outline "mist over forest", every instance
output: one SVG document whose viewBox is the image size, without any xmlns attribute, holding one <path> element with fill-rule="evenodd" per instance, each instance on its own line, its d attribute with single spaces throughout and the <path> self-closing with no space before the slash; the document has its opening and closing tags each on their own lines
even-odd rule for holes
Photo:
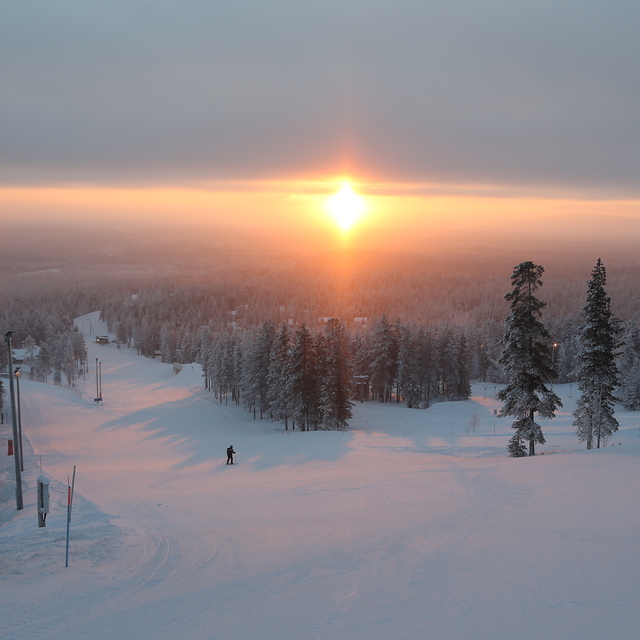
<svg viewBox="0 0 640 640">
<path fill-rule="evenodd" d="M 503 321 L 508 309 L 502 297 L 509 290 L 512 268 L 521 261 L 532 260 L 546 267 L 541 298 L 548 304 L 544 313 L 560 319 L 577 315 L 584 302 L 585 284 L 598 256 L 602 258 L 608 272 L 608 289 L 614 313 L 625 321 L 639 317 L 640 293 L 635 285 L 640 274 L 640 259 L 633 251 L 586 243 L 563 244 L 550 238 L 547 246 L 526 249 L 514 244 L 491 245 L 480 241 L 473 245 L 468 238 L 419 251 L 379 250 L 344 247 L 309 251 L 301 238 L 257 230 L 253 233 L 206 228 L 140 227 L 78 224 L 65 225 L 7 226 L 0 240 L 0 295 L 6 304 L 10 300 L 34 301 L 40 296 L 74 296 L 70 315 L 93 310 L 112 295 L 134 294 L 150 288 L 203 292 L 217 298 L 220 312 L 242 311 L 242 325 L 257 324 L 266 317 L 311 322 L 319 317 L 336 316 L 349 323 L 356 317 L 387 316 L 393 320 L 478 325 L 488 320 Z"/>
</svg>

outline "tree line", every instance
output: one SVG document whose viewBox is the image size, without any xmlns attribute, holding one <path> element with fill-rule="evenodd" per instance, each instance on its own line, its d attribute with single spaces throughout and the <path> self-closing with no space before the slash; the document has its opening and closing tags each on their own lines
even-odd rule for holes
<svg viewBox="0 0 640 640">
<path fill-rule="evenodd" d="M 101 316 L 121 342 L 135 348 L 142 355 L 161 358 L 167 362 L 201 362 L 207 387 L 226 403 L 230 399 L 260 415 L 283 420 L 287 428 L 346 428 L 352 401 L 405 402 L 409 408 L 427 407 L 435 401 L 466 399 L 469 395 L 471 379 L 511 385 L 515 369 L 507 348 L 515 335 L 513 310 L 505 323 L 490 317 L 474 323 L 390 321 L 386 313 L 367 318 L 339 317 L 318 319 L 320 307 L 305 303 L 299 290 L 290 292 L 297 301 L 292 307 L 283 292 L 264 307 L 258 289 L 250 283 L 236 292 L 228 285 L 175 283 L 139 285 L 134 291 L 126 284 L 106 287 L 102 294 L 75 292 L 49 294 L 6 304 L 0 312 L 5 327 L 14 329 L 14 347 L 26 349 L 33 378 L 71 384 L 87 354 L 82 336 L 73 327 L 72 314 L 100 301 Z M 542 377 L 547 381 L 584 383 L 591 371 L 585 364 L 585 352 L 600 353 L 602 335 L 585 329 L 594 323 L 591 307 L 611 311 L 611 300 L 601 292 L 597 303 L 590 298 L 579 316 L 557 316 L 546 313 L 541 333 L 533 340 L 543 351 L 527 354 L 538 367 L 543 361 L 548 370 Z M 610 354 L 616 369 L 600 374 L 614 391 L 604 393 L 601 387 L 582 387 L 584 396 L 600 398 L 599 412 L 619 399 L 627 409 L 640 409 L 640 332 L 633 318 L 625 323 L 610 318 L 615 333 Z M 599 447 L 612 431 L 586 426 L 596 422 L 593 406 L 576 417 L 576 429 L 589 447 Z M 542 441 L 529 410 L 528 420 L 521 421 L 513 451 L 521 454 L 525 445 Z M 515 289 L 507 295 L 507 302 L 514 303 L 525 289 L 534 297 L 541 284 L 542 267 L 533 264 L 528 284 L 516 296 Z M 600 260 L 589 284 L 588 297 L 604 290 L 607 275 Z M 537 307 L 528 302 L 534 320 L 540 321 L 544 303 Z M 263 312 L 267 307 L 274 312 L 266 321 Z M 0 362 L 6 363 L 6 354 L 0 349 Z M 542 405 L 533 412 L 543 415 Z M 491 309 L 499 307 L 494 299 Z"/>
<path fill-rule="evenodd" d="M 51 294 L 35 297 L 25 300 L 11 300 L 0 309 L 0 326 L 13 331 L 12 344 L 13 349 L 23 349 L 25 353 L 24 363 L 31 379 L 45 382 L 50 381 L 59 385 L 64 384 L 73 385 L 82 367 L 86 365 L 87 352 L 83 335 L 75 327 L 72 320 L 73 314 L 77 309 L 78 296 L 70 294 L 58 294 Z M 5 370 L 8 363 L 7 350 L 3 347 L 0 351 L 0 366 Z"/>
<path fill-rule="evenodd" d="M 470 358 L 464 334 L 449 327 L 438 331 L 392 323 L 383 314 L 367 330 L 349 331 L 339 319 L 330 318 L 322 328 L 311 330 L 305 324 L 293 329 L 286 322 L 278 326 L 271 320 L 265 320 L 257 328 L 214 333 L 208 328 L 201 329 L 199 361 L 202 365 L 206 388 L 211 390 L 219 401 L 240 404 L 261 418 L 265 416 L 282 420 L 285 426 L 305 430 L 325 428 L 346 429 L 350 418 L 353 401 L 376 400 L 382 402 L 405 401 L 408 407 L 427 406 L 436 400 L 467 399 L 470 394 Z"/>
</svg>

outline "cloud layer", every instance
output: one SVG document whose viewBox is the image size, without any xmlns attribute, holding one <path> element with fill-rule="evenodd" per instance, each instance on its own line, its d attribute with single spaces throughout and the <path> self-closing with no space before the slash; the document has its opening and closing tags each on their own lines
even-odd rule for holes
<svg viewBox="0 0 640 640">
<path fill-rule="evenodd" d="M 635 66 L 640 58 L 640 4 L 628 1 L 541 0 L 535 3 L 516 0 L 311 0 L 146 1 L 116 0 L 106 3 L 36 0 L 26 3 L 5 3 L 0 28 L 0 180 L 3 185 L 68 182 L 147 183 L 303 178 L 345 171 L 388 182 L 507 185 L 516 188 L 589 189 L 627 197 L 637 197 L 640 183 L 640 77 Z"/>
</svg>

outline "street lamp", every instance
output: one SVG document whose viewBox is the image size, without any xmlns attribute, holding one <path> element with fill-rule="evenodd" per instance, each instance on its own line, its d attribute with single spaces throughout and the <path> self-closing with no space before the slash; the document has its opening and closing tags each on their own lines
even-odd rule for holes
<svg viewBox="0 0 640 640">
<path fill-rule="evenodd" d="M 22 437 L 21 412 L 20 387 L 19 381 L 20 379 L 20 367 L 16 367 L 14 371 L 14 375 L 16 380 L 17 402 L 18 435 L 19 440 L 20 460 L 21 471 L 24 472 L 23 438 Z"/>
<path fill-rule="evenodd" d="M 21 476 L 21 453 L 19 443 L 18 434 L 17 415 L 14 384 L 14 377 L 12 373 L 13 365 L 13 360 L 11 346 L 11 340 L 13 335 L 13 331 L 7 331 L 4 338 L 7 345 L 8 357 L 8 368 L 10 383 L 10 389 L 12 416 L 12 431 L 14 443 L 14 456 L 16 483 L 16 504 L 17 510 L 23 510 L 23 502 Z"/>
</svg>

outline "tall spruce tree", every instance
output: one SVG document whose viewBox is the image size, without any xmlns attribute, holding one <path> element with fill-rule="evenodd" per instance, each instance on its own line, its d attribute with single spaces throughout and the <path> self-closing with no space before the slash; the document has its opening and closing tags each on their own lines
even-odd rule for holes
<svg viewBox="0 0 640 640">
<path fill-rule="evenodd" d="M 625 345 L 624 352 L 619 366 L 620 372 L 620 387 L 618 391 L 621 400 L 625 408 L 631 410 L 636 410 L 640 409 L 640 331 L 633 320 L 628 323 L 627 332 L 624 339 Z"/>
<path fill-rule="evenodd" d="M 320 400 L 322 409 L 323 423 L 324 428 L 329 429 L 344 430 L 348 429 L 348 422 L 352 417 L 351 409 L 353 405 L 350 399 L 351 395 L 352 374 L 351 361 L 344 327 L 339 320 L 332 318 L 326 325 L 324 335 L 325 350 L 324 365 L 324 375 L 322 376 Z"/>
<path fill-rule="evenodd" d="M 421 398 L 420 373 L 420 351 L 419 346 L 414 329 L 410 326 L 400 326 L 398 345 L 398 377 L 401 394 L 405 401 L 408 408 L 418 408 Z"/>
<path fill-rule="evenodd" d="M 279 331 L 274 340 L 271 355 L 268 378 L 268 401 L 270 409 L 276 418 L 284 419 L 285 423 L 285 430 L 288 430 L 288 420 L 290 413 L 290 397 L 287 389 L 289 377 L 289 368 L 290 332 L 287 324 L 283 323 Z"/>
<path fill-rule="evenodd" d="M 380 402 L 390 402 L 397 373 L 398 346 L 396 333 L 384 313 L 375 323 L 370 342 L 370 385 L 374 395 Z"/>
<path fill-rule="evenodd" d="M 508 379 L 508 385 L 498 393 L 498 398 L 504 402 L 500 415 L 515 417 L 513 428 L 516 432 L 509 442 L 509 453 L 515 457 L 526 456 L 524 441 L 529 440 L 529 456 L 535 455 L 535 443 L 544 444 L 545 440 L 541 429 L 534 419 L 536 412 L 541 417 L 547 419 L 553 418 L 555 409 L 562 404 L 560 399 L 547 385 L 554 377 L 548 345 L 549 334 L 539 319 L 545 304 L 534 295 L 542 284 L 541 277 L 544 271 L 543 267 L 528 260 L 516 266 L 512 275 L 513 290 L 504 296 L 510 303 L 511 314 L 506 319 L 507 329 L 503 339 L 504 350 L 499 362 L 504 366 Z"/>
<path fill-rule="evenodd" d="M 579 356 L 579 366 L 578 370 L 579 388 L 582 392 L 573 415 L 578 438 L 581 442 L 586 441 L 587 449 L 604 446 L 611 433 L 617 431 L 618 423 L 614 416 L 614 390 L 619 382 L 619 372 L 616 361 L 621 345 L 619 338 L 621 331 L 620 320 L 613 317 L 610 306 L 610 299 L 606 294 L 604 287 L 606 283 L 606 269 L 599 258 L 588 282 L 587 303 L 580 314 L 585 321 L 581 331 L 582 346 Z"/>
<path fill-rule="evenodd" d="M 300 328 L 296 331 L 289 355 L 289 361 L 286 392 L 288 396 L 288 403 L 290 414 L 294 422 L 302 431 L 309 430 L 317 409 L 317 356 L 313 338 L 304 323 Z"/>
</svg>

